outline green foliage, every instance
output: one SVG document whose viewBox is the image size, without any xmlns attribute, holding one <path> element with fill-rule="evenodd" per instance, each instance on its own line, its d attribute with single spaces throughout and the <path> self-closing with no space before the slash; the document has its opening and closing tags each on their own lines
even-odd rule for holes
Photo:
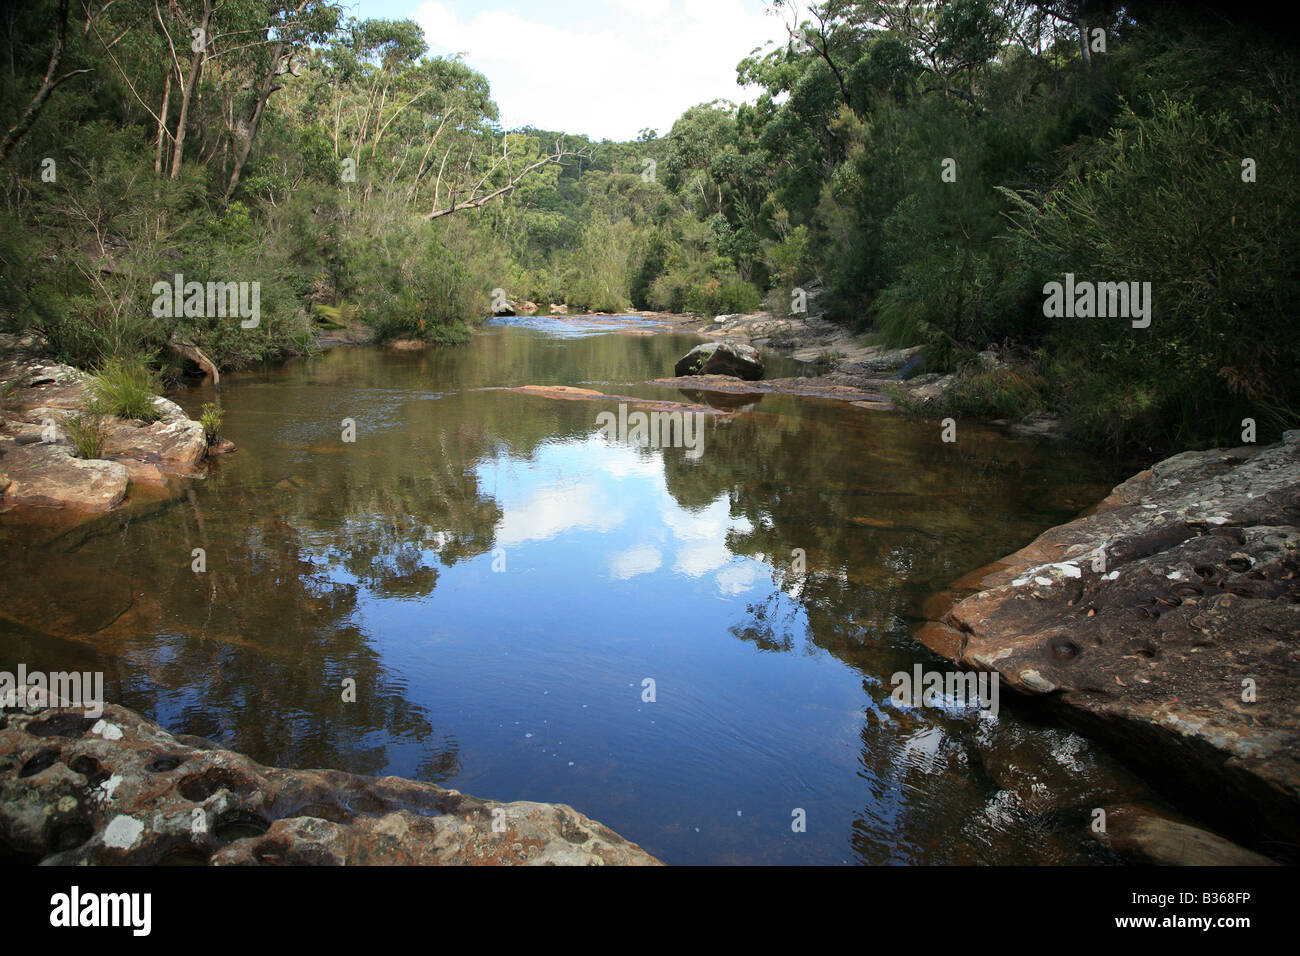
<svg viewBox="0 0 1300 956">
<path fill-rule="evenodd" d="M 461 342 L 488 312 L 491 291 L 572 309 L 620 312 L 632 307 L 717 314 L 788 302 L 791 288 L 820 282 L 819 308 L 891 345 L 925 344 L 926 368 L 962 373 L 953 398 L 966 413 L 1005 416 L 1046 404 L 1087 441 L 1131 450 L 1234 440 L 1244 416 L 1257 419 L 1264 439 L 1297 422 L 1299 337 L 1294 321 L 1299 183 L 1294 155 L 1300 58 L 1273 34 L 1237 31 L 1144 4 L 1103 6 L 1109 51 L 1083 64 L 1074 28 L 1032 4 L 971 0 L 916 5 L 897 0 L 834 0 L 797 28 L 804 40 L 755 52 L 736 67 L 748 104 L 717 100 L 687 108 L 664 137 L 645 129 L 634 142 L 614 143 L 533 128 L 504 132 L 486 80 L 459 58 L 429 56 L 422 30 L 410 20 L 340 20 L 334 3 L 217 4 L 210 27 L 221 55 L 208 58 L 182 128 L 178 104 L 192 65 L 170 51 L 187 41 L 196 8 L 185 0 L 156 9 L 118 2 L 97 12 L 96 33 L 114 39 L 111 51 L 85 31 L 71 30 L 62 71 L 73 71 L 5 160 L 5 201 L 0 211 L 0 321 L 7 331 L 43 335 L 56 357 L 89 368 L 154 359 L 174 334 L 190 339 L 222 368 L 253 365 L 312 350 L 318 325 L 368 322 L 380 337 Z M 1093 281 L 1150 281 L 1156 298 L 1152 328 L 1135 330 L 1122 321 L 1045 319 L 1042 285 L 1068 272 Z M 43 77 L 56 0 L 38 0 L 8 23 L 10 68 L 0 75 L 0 130 L 13 126 Z M 259 282 L 262 321 L 250 330 L 230 316 L 154 314 L 149 288 L 182 273 L 187 281 Z M 966 367 L 992 344 L 1017 360 L 1011 376 Z M 269 32 L 291 46 L 293 74 L 276 73 Z M 40 179 L 43 158 L 59 157 L 57 180 Z M 1256 161 L 1258 182 L 1241 181 L 1242 158 Z M 571 155 L 538 163 L 556 143 Z"/>
<path fill-rule="evenodd" d="M 199 421 L 202 426 L 206 440 L 209 445 L 215 443 L 218 438 L 224 419 L 223 412 L 219 404 L 212 403 L 206 403 L 202 406 L 201 415 Z"/>
<path fill-rule="evenodd" d="M 725 314 L 754 312 L 758 307 L 761 299 L 761 294 L 755 286 L 735 276 L 720 280 L 715 278 L 693 287 L 686 293 L 686 305 L 688 310 L 710 316 Z"/>
<path fill-rule="evenodd" d="M 84 459 L 101 459 L 108 430 L 107 419 L 97 403 L 91 402 L 86 408 L 72 412 L 64 417 L 63 425 L 73 445 L 76 457 Z"/>
<path fill-rule="evenodd" d="M 91 388 L 95 400 L 104 412 L 123 418 L 150 422 L 160 417 L 154 407 L 154 399 L 161 386 L 160 377 L 139 358 L 113 358 L 104 363 L 93 378 Z"/>
<path fill-rule="evenodd" d="M 1234 110 L 1209 112 L 1188 101 L 1161 97 L 1143 114 L 1127 109 L 1110 135 L 1096 146 L 1086 173 L 1045 195 L 1041 211 L 1020 215 L 1020 229 L 1033 245 L 1041 271 L 1052 276 L 1151 282 L 1151 327 L 1137 330 L 1125 319 L 1055 320 L 1049 335 L 1054 353 L 1083 357 L 1070 368 L 1071 419 L 1078 433 L 1122 445 L 1160 443 L 1163 435 L 1175 435 L 1178 442 L 1233 442 L 1243 417 L 1256 417 L 1262 431 L 1276 434 L 1298 419 L 1300 388 L 1293 371 L 1300 366 L 1300 334 L 1293 317 L 1300 275 L 1271 264 L 1296 261 L 1300 244 L 1293 222 L 1300 211 L 1300 181 L 1282 171 L 1296 167 L 1286 147 L 1300 132 L 1290 98 L 1271 105 L 1245 92 Z M 1246 155 L 1278 175 L 1243 183 L 1241 158 Z M 1151 240 L 1152 221 L 1159 221 L 1159 242 Z M 1111 392 L 1129 394 L 1133 401 L 1114 401 Z"/>
</svg>

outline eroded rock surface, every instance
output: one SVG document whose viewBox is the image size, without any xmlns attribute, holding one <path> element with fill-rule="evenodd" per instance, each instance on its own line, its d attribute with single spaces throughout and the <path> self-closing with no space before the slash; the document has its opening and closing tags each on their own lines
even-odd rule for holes
<svg viewBox="0 0 1300 956">
<path fill-rule="evenodd" d="M 17 385 L 5 398 L 5 410 L 0 429 L 0 470 L 7 481 L 0 506 L 4 509 L 27 506 L 96 512 L 114 508 L 125 499 L 129 484 L 164 485 L 168 475 L 192 474 L 209 452 L 202 425 L 189 419 L 177 404 L 159 396 L 152 402 L 157 421 L 147 422 L 108 418 L 101 459 L 77 459 L 67 432 L 66 418 L 84 407 L 89 397 L 90 376 L 69 366 L 36 360 L 4 364 L 0 377 Z"/>
<path fill-rule="evenodd" d="M 21 444 L 8 437 L 0 437 L 0 465 L 9 483 L 3 492 L 4 505 L 41 507 L 73 507 L 89 512 L 109 510 L 122 502 L 126 495 L 129 479 L 127 468 L 119 462 L 103 460 L 84 460 L 73 457 L 71 446 L 36 442 Z"/>
<path fill-rule="evenodd" d="M 928 644 L 970 668 L 996 671 L 1013 690 L 1052 701 L 1077 726 L 1109 742 L 1130 764 L 1157 772 L 1166 784 L 1233 836 L 1267 855 L 1290 859 L 1300 856 L 1300 433 L 1289 432 L 1281 445 L 1179 454 L 1124 482 L 1090 515 L 1048 531 L 1024 549 L 958 584 L 977 591 L 955 604 L 940 627 L 922 633 Z"/>
<path fill-rule="evenodd" d="M 126 708 L 108 704 L 100 717 L 87 717 L 80 708 L 11 708 L 0 711 L 0 862 L 75 864 L 402 864 L 657 865 L 659 860 L 568 806 L 528 802 L 500 803 L 397 777 L 374 778 L 327 770 L 272 769 L 199 738 L 173 734 Z"/>
</svg>

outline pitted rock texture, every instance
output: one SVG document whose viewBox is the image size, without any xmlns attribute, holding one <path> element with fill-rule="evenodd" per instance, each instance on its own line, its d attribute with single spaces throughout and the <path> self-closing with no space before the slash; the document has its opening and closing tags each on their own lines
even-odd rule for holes
<svg viewBox="0 0 1300 956">
<path fill-rule="evenodd" d="M 922 635 L 931 647 L 970 668 L 997 671 L 1012 689 L 1056 703 L 1076 726 L 1110 742 L 1133 765 L 1160 772 L 1167 786 L 1214 818 L 1219 828 L 1268 855 L 1294 859 L 1300 856 L 1300 433 L 1290 432 L 1278 446 L 1181 453 L 1124 482 L 1090 515 L 1048 531 L 1027 547 L 957 584 L 978 591 L 955 604 L 940 627 Z"/>
<path fill-rule="evenodd" d="M 100 717 L 86 717 L 82 708 L 10 707 L 0 711 L 0 862 L 50 864 L 381 865 L 659 865 L 647 852 L 568 806 L 529 802 L 500 803 L 397 777 L 374 778 L 327 770 L 272 769 L 199 738 L 173 734 L 126 708 L 108 704 Z"/>
</svg>

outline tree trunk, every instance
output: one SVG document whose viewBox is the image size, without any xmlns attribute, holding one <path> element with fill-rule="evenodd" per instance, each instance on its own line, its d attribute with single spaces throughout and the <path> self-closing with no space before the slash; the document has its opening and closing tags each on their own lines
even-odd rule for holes
<svg viewBox="0 0 1300 956">
<path fill-rule="evenodd" d="M 228 202 L 238 184 L 249 155 L 267 102 L 272 94 L 281 87 L 274 84 L 274 78 L 277 74 L 277 67 L 283 53 L 284 41 L 277 43 L 272 59 L 272 65 L 265 77 L 254 108 L 241 143 L 227 187 L 223 196 L 223 204 Z"/>
<path fill-rule="evenodd" d="M 173 70 L 169 67 L 166 75 L 161 109 L 159 115 L 155 155 L 154 172 L 155 179 L 161 178 L 162 174 L 164 151 L 164 143 L 167 135 L 166 126 Z"/>
<path fill-rule="evenodd" d="M 228 202 L 238 184 L 247 160 L 269 97 L 280 88 L 275 82 L 280 62 L 285 52 L 286 42 L 282 37 L 277 43 L 272 55 L 268 72 L 264 78 L 254 109 L 247 126 L 247 131 L 240 146 L 230 178 L 222 200 L 223 205 Z M 295 15 L 301 13 L 306 7 L 309 0 L 302 0 L 294 11 Z"/>
<path fill-rule="evenodd" d="M 214 0 L 205 0 L 200 28 L 204 46 L 193 54 L 190 71 L 182 91 L 182 99 L 174 143 L 170 178 L 174 180 L 179 177 L 182 163 L 184 143 L 189 110 L 201 71 L 207 43 L 207 33 Z"/>
<path fill-rule="evenodd" d="M 39 116 L 52 92 L 60 83 L 74 75 L 91 71 L 87 69 L 80 69 L 56 78 L 56 74 L 64 51 L 70 0 L 60 0 L 57 11 L 55 39 L 45 75 L 40 88 L 17 121 L 5 134 L 0 143 L 0 163 L 6 158 L 18 142 L 29 130 Z"/>
</svg>

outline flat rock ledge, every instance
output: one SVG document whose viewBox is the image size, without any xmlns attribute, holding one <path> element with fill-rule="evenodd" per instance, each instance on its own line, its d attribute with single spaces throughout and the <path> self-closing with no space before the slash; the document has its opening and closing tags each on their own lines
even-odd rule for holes
<svg viewBox="0 0 1300 956">
<path fill-rule="evenodd" d="M 568 806 L 529 802 L 500 803 L 397 777 L 375 778 L 328 770 L 271 769 L 201 738 L 172 734 L 129 709 L 109 704 L 99 717 L 88 717 L 81 708 L 28 706 L 0 709 L 0 862 L 57 865 L 175 864 L 250 865 L 661 865 L 659 860 Z"/>
<path fill-rule="evenodd" d="M 971 670 L 996 671 L 1011 689 L 1044 701 L 1080 730 L 1106 742 L 1121 757 L 1154 778 L 1167 796 L 1247 846 L 1276 859 L 1300 861 L 1300 432 L 1288 432 L 1279 445 L 1180 453 L 1121 483 L 1092 513 L 1046 532 L 1024 549 L 957 582 L 958 599 L 941 623 L 922 629 L 921 640 Z"/>
<path fill-rule="evenodd" d="M 81 408 L 88 396 L 89 375 L 63 364 L 29 360 L 0 366 L 0 378 L 19 384 L 6 399 L 0 419 L 0 511 L 21 507 L 62 508 L 83 512 L 103 512 L 124 502 L 130 484 L 164 486 L 171 475 L 191 475 L 208 454 L 208 445 L 201 424 L 188 418 L 178 404 L 158 396 L 152 401 L 157 420 L 149 423 L 108 418 L 102 459 L 77 459 L 64 424 L 66 417 Z M 52 442 L 46 428 L 46 423 L 52 424 Z"/>
</svg>

